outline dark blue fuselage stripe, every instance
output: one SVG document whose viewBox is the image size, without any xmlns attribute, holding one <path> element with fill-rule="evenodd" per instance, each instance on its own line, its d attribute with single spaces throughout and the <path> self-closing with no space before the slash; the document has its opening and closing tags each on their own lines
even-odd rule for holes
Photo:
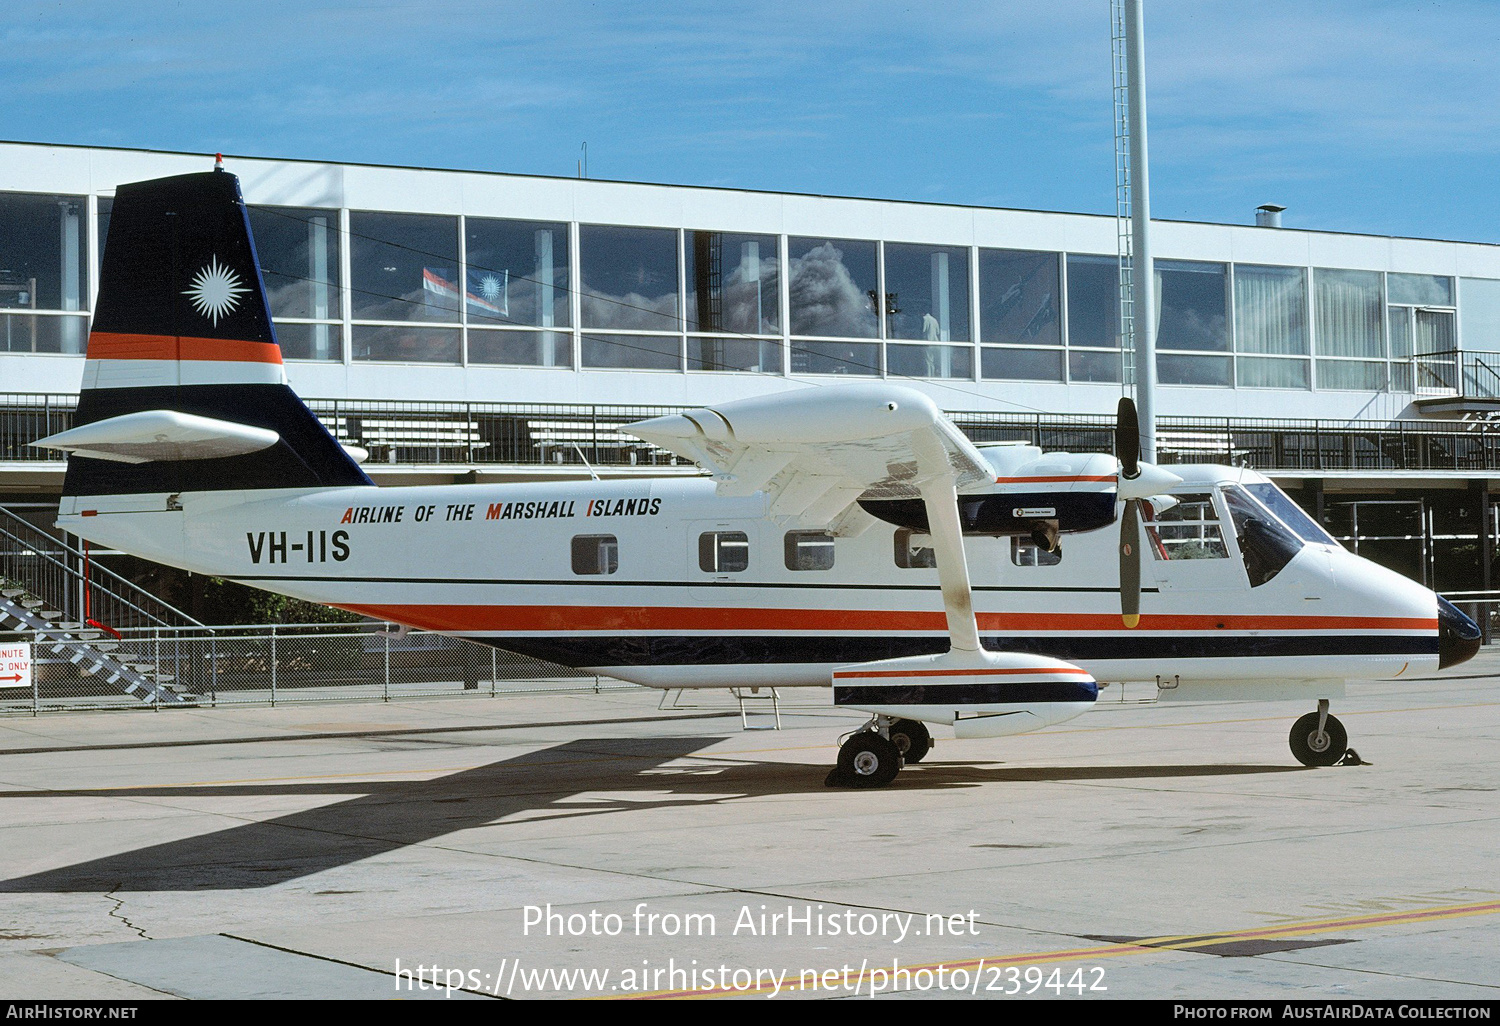
<svg viewBox="0 0 1500 1026">
<path fill-rule="evenodd" d="M 592 637 L 562 634 L 518 637 L 471 637 L 474 641 L 567 666 L 675 666 L 791 663 L 842 664 L 941 653 L 949 649 L 947 636 L 906 637 L 749 636 L 644 636 Z M 1095 636 L 984 637 L 986 649 L 1044 655 L 1072 662 L 1107 660 L 1149 660 L 1291 656 L 1437 656 L 1437 635 L 1224 636 L 1211 634 L 1182 636 L 1115 635 Z"/>
<path fill-rule="evenodd" d="M 834 701 L 836 705 L 866 706 L 873 705 L 929 705 L 949 708 L 968 705 L 1059 703 L 1094 703 L 1099 689 L 1093 681 L 1059 681 L 1055 682 L 881 685 L 883 684 L 834 685 Z"/>
</svg>

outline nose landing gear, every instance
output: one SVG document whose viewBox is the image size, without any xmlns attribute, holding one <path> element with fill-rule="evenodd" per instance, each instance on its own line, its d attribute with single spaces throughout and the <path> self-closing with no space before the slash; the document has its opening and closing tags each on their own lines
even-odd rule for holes
<svg viewBox="0 0 1500 1026">
<path fill-rule="evenodd" d="M 1349 752 L 1347 732 L 1341 722 L 1329 713 L 1329 700 L 1321 699 L 1318 703 L 1318 710 L 1300 717 L 1292 726 L 1289 737 L 1290 748 L 1295 758 L 1305 766 L 1334 766 L 1343 761 Z"/>
</svg>

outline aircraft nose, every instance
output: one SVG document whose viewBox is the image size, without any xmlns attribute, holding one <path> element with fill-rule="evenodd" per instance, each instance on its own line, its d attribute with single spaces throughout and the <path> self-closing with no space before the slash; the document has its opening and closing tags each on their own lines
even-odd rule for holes
<svg viewBox="0 0 1500 1026">
<path fill-rule="evenodd" d="M 1479 626 L 1450 602 L 1440 596 L 1437 598 L 1439 627 L 1439 668 L 1445 668 L 1465 662 L 1477 654 L 1481 644 L 1482 633 Z"/>
</svg>

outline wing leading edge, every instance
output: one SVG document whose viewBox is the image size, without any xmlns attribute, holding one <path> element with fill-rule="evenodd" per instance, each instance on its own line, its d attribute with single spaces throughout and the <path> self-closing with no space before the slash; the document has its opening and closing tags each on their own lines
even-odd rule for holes
<svg viewBox="0 0 1500 1026">
<path fill-rule="evenodd" d="M 922 498 L 924 483 L 942 479 L 961 489 L 994 484 L 994 470 L 981 452 L 945 418 L 932 399 L 915 390 L 893 385 L 860 384 L 836 387 L 814 388 L 730 402 L 627 425 L 623 430 L 694 461 L 712 475 L 722 496 L 743 496 L 766 491 L 772 515 L 784 520 L 797 519 L 812 525 L 830 523 L 858 499 Z"/>
</svg>

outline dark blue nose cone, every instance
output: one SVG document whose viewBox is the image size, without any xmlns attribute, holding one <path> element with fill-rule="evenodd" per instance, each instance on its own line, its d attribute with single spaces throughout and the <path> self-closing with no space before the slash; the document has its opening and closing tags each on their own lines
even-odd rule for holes
<svg viewBox="0 0 1500 1026">
<path fill-rule="evenodd" d="M 1439 668 L 1445 668 L 1462 663 L 1476 655 L 1481 645 L 1482 632 L 1479 626 L 1450 602 L 1439 595 L 1437 599 L 1439 628 Z"/>
</svg>

